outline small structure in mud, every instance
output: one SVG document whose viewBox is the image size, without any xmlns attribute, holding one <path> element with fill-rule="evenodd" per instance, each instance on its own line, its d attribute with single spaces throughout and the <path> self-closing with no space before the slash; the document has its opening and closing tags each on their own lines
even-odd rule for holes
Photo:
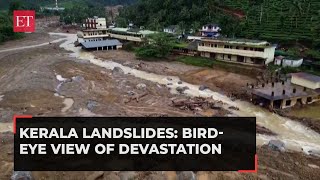
<svg viewBox="0 0 320 180">
<path fill-rule="evenodd" d="M 115 39 L 106 39 L 108 40 L 94 41 L 89 41 L 83 42 L 81 43 L 82 49 L 91 50 L 116 50 L 120 48 L 122 48 L 122 43 Z"/>
<path fill-rule="evenodd" d="M 252 87 L 252 100 L 254 104 L 258 104 L 271 109 L 281 109 L 288 108 L 294 106 L 298 104 L 302 105 L 306 104 L 310 104 L 316 101 L 320 101 L 320 77 L 313 75 L 305 73 L 295 73 L 290 75 L 292 76 L 290 81 L 282 81 L 278 82 L 264 83 L 256 87 Z"/>
</svg>

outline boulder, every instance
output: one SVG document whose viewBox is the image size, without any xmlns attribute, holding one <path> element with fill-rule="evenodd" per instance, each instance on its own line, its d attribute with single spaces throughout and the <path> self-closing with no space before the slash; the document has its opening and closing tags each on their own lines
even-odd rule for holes
<svg viewBox="0 0 320 180">
<path fill-rule="evenodd" d="M 11 175 L 11 180 L 31 180 L 33 179 L 31 175 L 31 172 L 29 171 L 14 171 L 12 177 Z"/>
<path fill-rule="evenodd" d="M 177 87 L 176 89 L 179 93 L 183 93 L 183 92 L 188 89 L 190 88 L 186 86 L 182 87 L 178 86 L 180 87 Z"/>
<path fill-rule="evenodd" d="M 199 90 L 201 91 L 205 91 L 203 90 L 207 89 L 209 88 L 205 85 L 200 85 Z"/>
<path fill-rule="evenodd" d="M 119 67 L 114 67 L 112 71 L 113 74 L 124 74 L 124 71 Z"/>
<path fill-rule="evenodd" d="M 268 148 L 269 146 L 272 150 L 284 152 L 285 150 L 285 146 L 284 142 L 283 142 L 279 140 L 270 140 L 268 144 Z"/>
<path fill-rule="evenodd" d="M 93 100 L 89 100 L 87 103 L 87 109 L 91 111 L 97 106 L 98 106 L 98 102 Z"/>
<path fill-rule="evenodd" d="M 182 84 L 183 82 L 182 81 L 178 81 L 178 84 Z"/>
</svg>

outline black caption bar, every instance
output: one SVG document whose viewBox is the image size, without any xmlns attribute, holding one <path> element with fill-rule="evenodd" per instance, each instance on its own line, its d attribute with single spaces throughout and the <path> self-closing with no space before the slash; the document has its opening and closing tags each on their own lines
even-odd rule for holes
<svg viewBox="0 0 320 180">
<path fill-rule="evenodd" d="M 256 118 L 243 118 L 237 117 L 231 118 L 223 117 L 219 118 L 213 117 L 207 118 L 201 117 L 161 117 L 157 118 L 149 117 L 105 117 L 101 118 L 67 117 L 34 117 L 26 119 L 17 117 L 14 141 L 14 171 L 96 171 L 100 170 L 109 171 L 191 171 L 226 171 L 249 170 L 255 169 L 256 139 Z"/>
</svg>

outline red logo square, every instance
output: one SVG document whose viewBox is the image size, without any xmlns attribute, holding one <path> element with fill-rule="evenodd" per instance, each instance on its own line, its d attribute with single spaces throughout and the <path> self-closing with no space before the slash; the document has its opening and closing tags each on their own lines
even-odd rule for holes
<svg viewBox="0 0 320 180">
<path fill-rule="evenodd" d="M 14 32 L 34 32 L 35 30 L 35 11 L 33 10 L 14 10 L 13 15 L 13 22 Z"/>
</svg>

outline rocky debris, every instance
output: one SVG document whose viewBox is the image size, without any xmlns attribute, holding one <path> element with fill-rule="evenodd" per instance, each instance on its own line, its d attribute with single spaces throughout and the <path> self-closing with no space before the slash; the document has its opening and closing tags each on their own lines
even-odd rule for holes
<svg viewBox="0 0 320 180">
<path fill-rule="evenodd" d="M 136 95 L 135 94 L 135 92 L 133 91 L 129 91 L 126 93 L 130 96 Z"/>
<path fill-rule="evenodd" d="M 184 91 L 189 89 L 190 88 L 186 86 L 182 87 L 180 87 L 180 86 L 176 88 L 176 92 L 177 91 L 182 94 L 183 92 L 184 94 Z"/>
<path fill-rule="evenodd" d="M 104 172 L 102 171 L 96 171 L 94 172 L 85 179 L 90 180 L 95 180 L 101 177 L 102 175 L 103 177 Z"/>
<path fill-rule="evenodd" d="M 168 77 L 167 78 L 168 81 L 172 81 L 172 78 Z"/>
<path fill-rule="evenodd" d="M 262 126 L 256 125 L 256 132 L 260 134 L 270 135 L 273 136 L 277 135 L 277 134 Z"/>
<path fill-rule="evenodd" d="M 139 102 L 140 99 L 148 95 L 147 91 L 146 93 L 138 94 L 129 98 L 130 99 L 125 100 L 125 103 L 128 103 L 132 101 L 132 100 L 136 100 L 136 102 Z"/>
<path fill-rule="evenodd" d="M 279 151 L 284 152 L 285 150 L 285 145 L 282 141 L 278 140 L 270 140 L 268 144 L 268 147 L 275 151 Z"/>
<path fill-rule="evenodd" d="M 119 67 L 114 67 L 112 71 L 112 73 L 113 75 L 118 74 L 124 74 L 124 71 Z"/>
<path fill-rule="evenodd" d="M 31 172 L 29 171 L 14 171 L 12 177 L 11 175 L 11 180 L 31 180 L 33 179 L 31 175 Z"/>
<path fill-rule="evenodd" d="M 181 109 L 182 110 L 187 110 L 185 109 L 191 110 L 195 110 L 200 111 L 200 109 L 202 110 L 213 109 L 215 108 L 215 104 L 214 100 L 210 99 L 208 99 L 200 97 L 196 97 L 194 98 L 184 99 L 180 99 L 172 100 L 172 105 L 173 107 L 177 107 Z"/>
<path fill-rule="evenodd" d="M 204 91 L 205 90 L 209 88 L 205 85 L 200 85 L 199 88 L 200 91 Z"/>
<path fill-rule="evenodd" d="M 239 111 L 239 108 L 234 106 L 230 106 L 228 109 Z"/>
<path fill-rule="evenodd" d="M 184 171 L 176 173 L 178 174 L 178 178 L 176 179 L 181 180 L 196 180 L 196 178 L 195 174 L 191 171 Z"/>
<path fill-rule="evenodd" d="M 178 84 L 182 84 L 183 82 L 182 81 L 178 81 Z"/>
<path fill-rule="evenodd" d="M 135 179 L 133 178 L 137 175 L 135 171 L 121 171 L 119 174 L 121 180 L 130 180 Z"/>
<path fill-rule="evenodd" d="M 87 103 L 87 109 L 91 111 L 97 106 L 98 106 L 98 102 L 93 100 L 89 100 Z"/>
<path fill-rule="evenodd" d="M 136 87 L 137 89 L 141 90 L 145 90 L 147 86 L 145 85 L 147 84 L 139 83 L 141 84 L 137 84 Z"/>
<path fill-rule="evenodd" d="M 173 83 L 167 83 L 168 87 L 169 86 L 173 85 Z"/>
</svg>

